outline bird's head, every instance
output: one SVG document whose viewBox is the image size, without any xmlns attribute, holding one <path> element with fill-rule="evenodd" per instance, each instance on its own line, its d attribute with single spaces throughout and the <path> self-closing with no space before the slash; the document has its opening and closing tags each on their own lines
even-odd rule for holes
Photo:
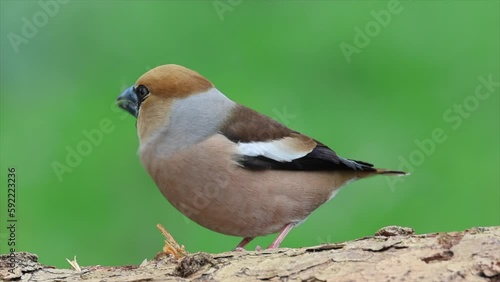
<svg viewBox="0 0 500 282">
<path fill-rule="evenodd" d="M 141 139 L 148 136 L 152 132 L 168 121 L 169 113 L 173 104 L 176 100 L 188 97 L 195 94 L 207 91 L 213 87 L 211 82 L 198 73 L 185 67 L 173 64 L 159 66 L 150 70 L 141 76 L 134 85 L 124 90 L 117 100 L 118 106 L 135 116 L 138 120 L 137 125 Z"/>
<path fill-rule="evenodd" d="M 118 97 L 117 102 L 118 106 L 135 116 L 138 119 L 142 108 L 149 112 L 149 108 L 153 107 L 157 104 L 165 104 L 166 101 L 172 101 L 178 98 L 184 98 L 196 93 L 206 91 L 213 87 L 212 83 L 198 73 L 182 66 L 173 64 L 169 64 L 156 67 L 147 72 L 140 77 L 134 85 L 128 88 Z"/>
</svg>

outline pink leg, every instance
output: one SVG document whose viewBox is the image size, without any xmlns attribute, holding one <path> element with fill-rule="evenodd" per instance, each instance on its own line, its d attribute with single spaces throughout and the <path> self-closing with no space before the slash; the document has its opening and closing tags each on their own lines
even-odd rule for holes
<svg viewBox="0 0 500 282">
<path fill-rule="evenodd" d="M 272 249 L 279 248 L 280 245 L 290 231 L 295 225 L 294 223 L 290 223 L 284 226 L 284 227 L 278 236 L 268 248 L 268 249 Z"/>
<path fill-rule="evenodd" d="M 246 237 L 236 246 L 235 250 L 240 251 L 244 250 L 244 247 L 254 239 L 254 237 Z"/>
</svg>

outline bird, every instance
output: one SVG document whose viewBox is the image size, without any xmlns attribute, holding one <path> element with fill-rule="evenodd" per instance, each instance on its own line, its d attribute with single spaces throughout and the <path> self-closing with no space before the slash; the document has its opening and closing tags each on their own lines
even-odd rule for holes
<svg viewBox="0 0 500 282">
<path fill-rule="evenodd" d="M 278 248 L 292 228 L 300 224 L 316 209 L 333 198 L 346 183 L 375 175 L 403 176 L 408 174 L 402 171 L 375 168 L 372 164 L 340 157 L 326 145 L 286 126 L 265 115 L 231 100 L 214 86 L 209 80 L 194 70 L 175 64 L 168 64 L 153 68 L 139 77 L 135 84 L 124 90 L 117 99 L 117 105 L 135 117 L 139 144 L 138 154 L 143 165 L 163 195 L 176 209 L 196 223 L 215 232 L 244 238 L 234 249 L 241 250 L 256 237 L 279 233 L 268 249 Z"/>
</svg>

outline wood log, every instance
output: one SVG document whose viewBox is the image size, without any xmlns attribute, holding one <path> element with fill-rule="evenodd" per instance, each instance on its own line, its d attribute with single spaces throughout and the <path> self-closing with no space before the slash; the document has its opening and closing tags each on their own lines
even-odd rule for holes
<svg viewBox="0 0 500 282">
<path fill-rule="evenodd" d="M 178 259 L 166 254 L 159 254 L 153 259 L 138 266 L 91 266 L 81 267 L 80 272 L 74 269 L 59 269 L 44 265 L 38 261 L 37 255 L 23 252 L 4 255 L 0 256 L 0 279 L 7 281 L 185 281 L 204 280 L 227 281 L 500 281 L 500 227 L 478 227 L 459 232 L 452 232 L 415 235 L 410 228 L 391 226 L 379 230 L 375 236 L 361 238 L 353 241 L 294 249 L 283 248 L 274 250 L 250 251 L 234 251 L 217 254 L 195 253 Z"/>
</svg>

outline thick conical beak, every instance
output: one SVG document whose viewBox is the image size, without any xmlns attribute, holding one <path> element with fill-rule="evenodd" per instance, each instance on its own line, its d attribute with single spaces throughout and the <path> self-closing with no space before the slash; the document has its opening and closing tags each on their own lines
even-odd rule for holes
<svg viewBox="0 0 500 282">
<path fill-rule="evenodd" d="M 137 118 L 138 114 L 138 98 L 134 90 L 133 86 L 131 86 L 121 93 L 122 94 L 118 97 L 116 102 L 119 107 L 125 110 Z"/>
</svg>

